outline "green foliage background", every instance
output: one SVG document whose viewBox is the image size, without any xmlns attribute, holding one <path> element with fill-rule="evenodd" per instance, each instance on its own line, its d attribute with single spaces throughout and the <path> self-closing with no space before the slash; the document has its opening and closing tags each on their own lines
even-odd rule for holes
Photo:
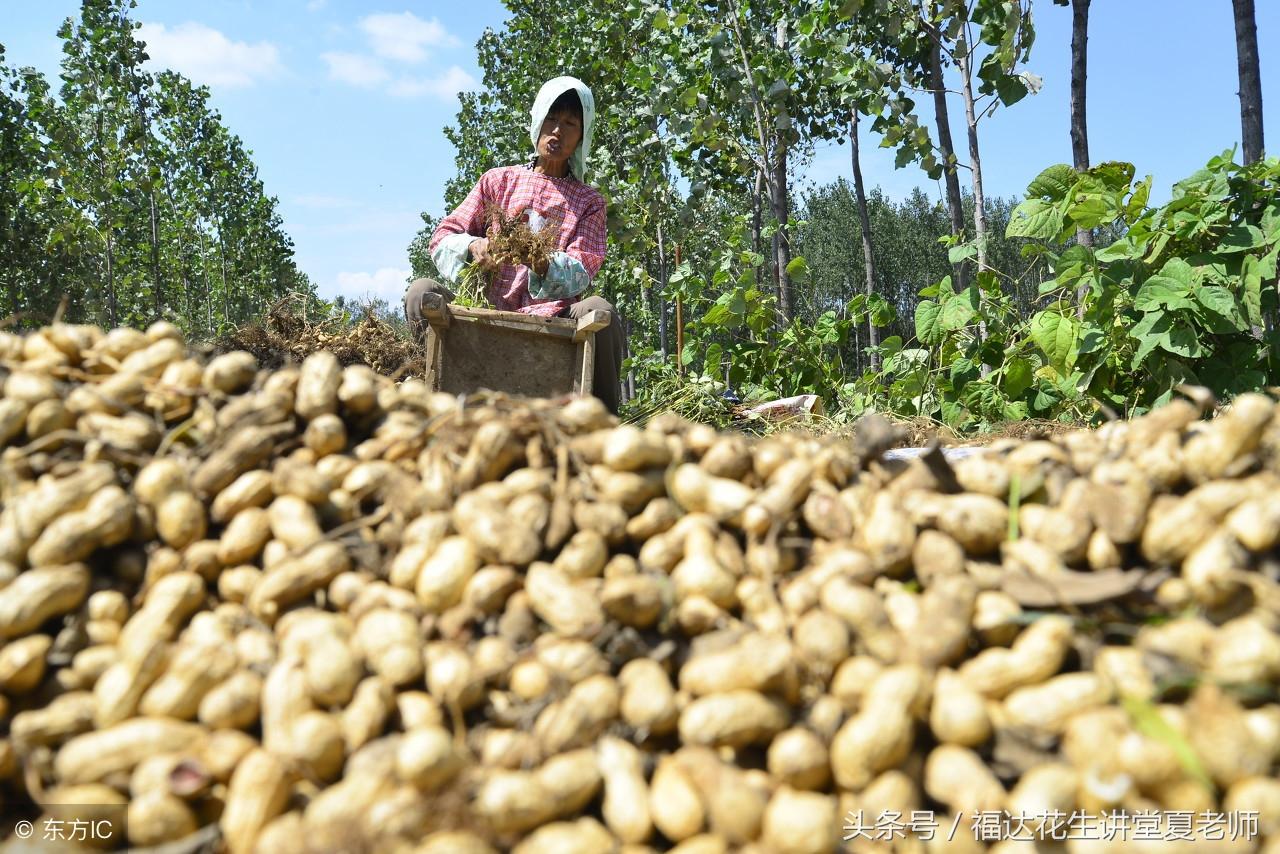
<svg viewBox="0 0 1280 854">
<path fill-rule="evenodd" d="M 216 335 L 260 316 L 266 307 L 288 292 L 314 295 L 314 288 L 293 262 L 293 243 L 284 231 L 276 200 L 266 193 L 250 154 L 209 105 L 209 91 L 172 72 L 152 74 L 141 67 L 147 56 L 134 34 L 133 0 L 84 0 L 79 20 L 68 19 L 58 31 L 64 47 L 58 91 L 34 69 L 10 67 L 0 44 L 0 314 L 30 327 L 51 321 L 65 298 L 64 320 L 139 327 L 161 318 L 174 322 L 195 338 Z"/>
</svg>

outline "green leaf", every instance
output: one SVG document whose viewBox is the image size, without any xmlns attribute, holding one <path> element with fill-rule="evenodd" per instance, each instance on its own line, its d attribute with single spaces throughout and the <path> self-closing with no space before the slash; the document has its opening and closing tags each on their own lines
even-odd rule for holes
<svg viewBox="0 0 1280 854">
<path fill-rule="evenodd" d="M 1005 404 L 1002 411 L 1002 418 L 1007 421 L 1021 421 L 1027 419 L 1029 414 L 1029 408 L 1027 402 L 1023 401 L 1013 401 Z"/>
<path fill-rule="evenodd" d="M 1004 371 L 1002 384 L 1005 392 L 1010 398 L 1018 398 L 1034 383 L 1033 366 L 1026 358 L 1014 357 L 1006 363 Z"/>
<path fill-rule="evenodd" d="M 1111 199 L 1104 196 L 1089 196 L 1072 205 L 1069 210 L 1070 219 L 1078 226 L 1085 229 L 1091 229 L 1113 221 L 1118 217 L 1120 212 L 1114 205 Z"/>
<path fill-rule="evenodd" d="M 1149 174 L 1140 184 L 1135 187 L 1129 200 L 1125 205 L 1125 217 L 1127 222 L 1132 223 L 1142 214 L 1149 199 L 1153 181 L 1153 177 Z"/>
<path fill-rule="evenodd" d="M 1192 306 L 1190 285 L 1167 276 L 1157 275 L 1149 278 L 1139 289 L 1134 299 L 1134 307 L 1141 311 L 1153 311 L 1161 308 L 1172 309 Z"/>
<path fill-rule="evenodd" d="M 1216 286 L 1203 286 L 1195 290 L 1195 297 L 1204 308 L 1225 320 L 1234 331 L 1246 331 L 1249 327 L 1249 323 L 1243 315 L 1232 293 L 1224 287 Z"/>
<path fill-rule="evenodd" d="M 1244 258 L 1241 269 L 1241 295 L 1245 313 L 1250 325 L 1262 325 L 1261 295 L 1262 281 L 1262 265 L 1255 256 L 1249 255 Z"/>
<path fill-rule="evenodd" d="M 1033 340 L 1045 354 L 1050 364 L 1061 373 L 1066 373 L 1075 360 L 1075 349 L 1079 334 L 1079 328 L 1075 319 L 1055 310 L 1047 310 L 1039 313 L 1032 318 L 1030 333 Z"/>
<path fill-rule="evenodd" d="M 798 283 L 803 284 L 808 282 L 810 278 L 810 270 L 806 260 L 803 256 L 796 256 L 786 265 L 786 272 L 789 278 Z"/>
<path fill-rule="evenodd" d="M 1129 336 L 1140 343 L 1131 363 L 1132 368 L 1136 369 L 1143 363 L 1147 356 L 1166 340 L 1172 324 L 1171 316 L 1163 311 L 1156 311 L 1145 314 L 1129 331 Z"/>
<path fill-rule="evenodd" d="M 940 343 L 944 331 L 940 323 L 941 307 L 938 303 L 931 300 L 922 300 L 917 306 L 915 321 L 916 337 L 923 343 L 931 346 Z"/>
<path fill-rule="evenodd" d="M 980 380 L 969 384 L 965 389 L 962 398 L 966 406 L 985 415 L 989 415 L 1001 412 L 1006 401 L 998 389 L 988 381 Z"/>
<path fill-rule="evenodd" d="M 1184 322 L 1179 320 L 1175 320 L 1167 336 L 1160 344 L 1161 348 L 1171 353 L 1189 358 L 1200 358 L 1206 354 L 1207 349 L 1194 329 Z"/>
<path fill-rule="evenodd" d="M 1186 285 L 1189 290 L 1195 282 L 1195 271 L 1188 262 L 1181 258 L 1176 257 L 1170 259 L 1160 271 L 1160 275 L 1168 277 Z"/>
<path fill-rule="evenodd" d="M 969 325 L 978 316 L 975 308 L 978 298 L 977 291 L 971 287 L 947 300 L 943 306 L 939 321 L 943 329 L 947 331 L 957 331 Z"/>
<path fill-rule="evenodd" d="M 1006 237 L 1020 237 L 1049 240 L 1055 239 L 1063 228 L 1063 214 L 1056 204 L 1037 198 L 1029 198 L 1020 203 L 1014 210 L 1006 230 Z"/>
<path fill-rule="evenodd" d="M 1029 90 L 1027 85 L 1020 77 L 1003 75 L 996 80 L 996 91 L 1001 102 L 1006 105 L 1011 105 L 1019 101 L 1027 95 Z"/>
<path fill-rule="evenodd" d="M 1135 167 L 1130 163 L 1118 161 L 1108 161 L 1093 167 L 1089 171 L 1089 175 L 1098 178 L 1107 189 L 1114 191 L 1127 191 L 1135 173 Z"/>
<path fill-rule="evenodd" d="M 1027 186 L 1027 197 L 1046 197 L 1052 201 L 1059 201 L 1068 195 L 1077 182 L 1078 174 L 1072 167 L 1065 164 L 1056 164 L 1045 169 Z"/>
<path fill-rule="evenodd" d="M 880 294 L 873 294 L 868 302 L 870 310 L 870 320 L 874 326 L 883 327 L 890 325 L 897 317 L 897 312 L 893 304 Z"/>
<path fill-rule="evenodd" d="M 944 397 L 941 402 L 941 410 L 944 423 L 954 428 L 960 428 L 970 417 L 968 412 L 960 402 L 949 397 Z"/>
<path fill-rule="evenodd" d="M 1231 227 L 1223 237 L 1218 251 L 1225 253 L 1244 252 L 1265 245 L 1267 240 L 1262 231 L 1256 225 L 1244 224 Z"/>
<path fill-rule="evenodd" d="M 978 248 L 976 244 L 971 242 L 967 242 L 951 247 L 948 251 L 948 262 L 954 265 L 976 257 L 978 253 Z"/>
</svg>

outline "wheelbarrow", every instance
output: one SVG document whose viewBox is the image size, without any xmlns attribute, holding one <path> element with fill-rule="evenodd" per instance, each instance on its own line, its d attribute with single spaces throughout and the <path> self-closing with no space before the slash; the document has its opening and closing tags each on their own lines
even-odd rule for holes
<svg viewBox="0 0 1280 854">
<path fill-rule="evenodd" d="M 461 395 L 482 389 L 522 396 L 555 398 L 567 395 L 591 395 L 595 360 L 595 334 L 610 324 L 609 312 L 593 310 L 579 319 L 534 316 L 521 313 L 477 308 L 467 308 L 447 303 L 441 294 L 429 293 L 423 296 L 422 313 L 428 325 L 426 339 L 426 382 L 431 389 Z"/>
</svg>

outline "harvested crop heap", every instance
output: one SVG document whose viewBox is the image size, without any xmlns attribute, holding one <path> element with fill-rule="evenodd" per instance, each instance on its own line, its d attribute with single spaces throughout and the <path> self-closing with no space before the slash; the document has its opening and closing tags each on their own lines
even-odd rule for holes
<svg viewBox="0 0 1280 854">
<path fill-rule="evenodd" d="M 900 464 L 880 459 L 883 435 L 870 424 L 853 444 L 782 433 L 756 442 L 670 417 L 642 429 L 617 426 L 595 399 L 523 402 L 477 395 L 464 401 L 314 353 L 298 368 L 262 372 L 245 352 L 193 360 L 173 326 L 158 324 L 145 332 L 62 326 L 1 339 L 0 460 L 0 774 L 3 803 L 66 818 L 65 804 L 128 804 L 128 844 L 150 846 L 193 836 L 237 852 L 349 851 L 810 853 L 890 849 L 841 826 L 933 811 L 934 841 L 896 837 L 893 850 L 1032 850 L 975 840 L 975 810 L 1027 815 L 1030 833 L 1061 832 L 1046 816 L 1153 810 L 1256 814 L 1258 833 L 1180 844 L 1186 850 L 1280 851 L 1280 735 L 1277 541 L 1280 536 L 1280 408 L 1265 395 L 1244 395 L 1210 421 L 1185 400 L 1134 421 L 1034 442 L 1007 442 L 951 465 L 938 453 Z M 1091 851 L 1177 845 L 1092 838 L 1033 850 Z"/>
<path fill-rule="evenodd" d="M 555 250 L 561 224 L 557 221 L 542 223 L 538 231 L 534 231 L 524 214 L 509 216 L 501 206 L 486 202 L 483 215 L 489 224 L 487 231 L 490 255 L 496 263 L 504 265 L 524 265 L 532 267 L 549 260 L 551 253 Z"/>
<path fill-rule="evenodd" d="M 420 347 L 366 307 L 362 316 L 350 323 L 341 313 L 321 319 L 308 319 L 302 300 L 286 297 L 270 307 L 261 323 L 247 325 L 231 333 L 219 344 L 222 351 L 243 350 L 252 354 L 262 367 L 280 367 L 289 363 L 299 363 L 310 354 L 323 350 L 332 352 L 343 366 L 358 364 L 370 366 L 379 373 L 397 377 L 424 373 L 424 357 Z"/>
</svg>

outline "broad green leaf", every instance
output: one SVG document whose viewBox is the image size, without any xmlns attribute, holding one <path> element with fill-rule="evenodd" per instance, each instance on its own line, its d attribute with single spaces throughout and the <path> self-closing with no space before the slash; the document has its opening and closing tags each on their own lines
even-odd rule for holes
<svg viewBox="0 0 1280 854">
<path fill-rule="evenodd" d="M 1018 398 L 1034 383 L 1033 366 L 1027 359 L 1020 357 L 1014 357 L 1007 362 L 1004 371 L 1002 386 L 1006 394 L 1011 398 Z"/>
<path fill-rule="evenodd" d="M 978 253 L 978 246 L 971 241 L 951 247 L 948 251 L 948 261 L 952 264 L 958 264 L 976 257 Z"/>
<path fill-rule="evenodd" d="M 1069 209 L 1069 216 L 1078 227 L 1089 229 L 1114 221 L 1120 213 L 1110 198 L 1103 196 L 1090 196 L 1072 205 Z"/>
<path fill-rule="evenodd" d="M 991 383 L 984 380 L 969 383 L 961 397 L 968 408 L 979 411 L 986 415 L 1000 413 L 1007 402 L 998 389 Z"/>
<path fill-rule="evenodd" d="M 954 428 L 960 428 L 970 417 L 968 412 L 959 401 L 948 397 L 944 397 L 941 402 L 941 410 L 944 423 Z"/>
<path fill-rule="evenodd" d="M 977 313 L 972 305 L 977 299 L 977 293 L 972 287 L 963 292 L 947 300 L 943 306 L 939 321 L 943 329 L 947 331 L 956 331 L 964 328 L 977 318 Z"/>
<path fill-rule="evenodd" d="M 1006 230 L 1006 237 L 1020 237 L 1049 240 L 1056 238 L 1063 228 L 1063 214 L 1056 204 L 1037 198 L 1029 198 L 1020 203 L 1014 210 Z"/>
<path fill-rule="evenodd" d="M 1127 191 L 1134 176 L 1136 168 L 1130 163 L 1118 161 L 1108 161 L 1093 167 L 1089 171 L 1090 175 L 1098 178 L 1106 188 L 1115 191 Z"/>
<path fill-rule="evenodd" d="M 917 307 L 915 318 L 916 337 L 923 343 L 930 346 L 938 344 L 941 340 L 943 331 L 940 318 L 941 308 L 938 303 L 931 300 L 922 300 Z"/>
<path fill-rule="evenodd" d="M 954 388 L 958 391 L 962 389 L 970 382 L 980 377 L 980 366 L 967 357 L 960 356 L 951 363 L 949 374 Z"/>
<path fill-rule="evenodd" d="M 1065 372 L 1075 360 L 1075 350 L 1079 333 L 1079 326 L 1074 318 L 1054 310 L 1046 310 L 1039 313 L 1033 317 L 1030 327 L 1030 332 L 1033 340 L 1045 354 L 1050 364 L 1061 372 Z"/>
<path fill-rule="evenodd" d="M 1162 308 L 1173 309 L 1191 306 L 1191 289 L 1189 285 L 1166 276 L 1157 275 L 1149 278 L 1139 289 L 1134 299 L 1134 307 L 1142 311 L 1152 311 Z"/>
<path fill-rule="evenodd" d="M 1132 360 L 1131 367 L 1135 369 L 1142 365 L 1146 357 L 1167 339 L 1169 331 L 1172 326 L 1172 320 L 1169 314 L 1163 311 L 1153 311 L 1145 314 L 1129 331 L 1129 336 L 1139 342 L 1139 346 Z"/>
<path fill-rule="evenodd" d="M 1029 414 L 1028 402 L 1022 401 L 1007 402 L 1003 408 L 1001 415 L 1004 420 L 1011 421 L 1021 421 L 1026 419 Z"/>
<path fill-rule="evenodd" d="M 1195 282 L 1195 271 L 1188 262 L 1181 258 L 1176 257 L 1169 260 L 1160 271 L 1160 275 L 1171 278 L 1183 284 L 1189 289 Z"/>
<path fill-rule="evenodd" d="M 1200 358 L 1206 354 L 1206 347 L 1200 340 L 1195 330 L 1184 322 L 1175 320 L 1167 336 L 1160 344 L 1161 348 L 1171 353 L 1189 358 Z"/>
<path fill-rule="evenodd" d="M 1022 78 L 1010 76 L 1002 76 L 997 78 L 995 86 L 997 94 L 1001 102 L 1007 106 L 1018 102 L 1029 93 L 1028 85 Z"/>
<path fill-rule="evenodd" d="M 1203 286 L 1195 290 L 1195 296 L 1197 300 L 1204 308 L 1225 320 L 1234 331 L 1246 331 L 1249 327 L 1249 323 L 1243 315 L 1232 293 L 1224 287 L 1216 286 Z"/>
<path fill-rule="evenodd" d="M 1256 256 L 1248 255 L 1243 260 L 1241 271 L 1241 296 L 1247 320 L 1252 325 L 1262 325 L 1261 295 L 1262 281 L 1262 266 Z"/>
<path fill-rule="evenodd" d="M 808 282 L 810 277 L 810 270 L 806 260 L 803 256 L 796 256 L 786 265 L 786 271 L 789 278 L 798 283 L 804 284 Z"/>
<path fill-rule="evenodd" d="M 1253 225 L 1245 224 L 1235 226 L 1229 229 L 1223 237 L 1219 248 L 1219 252 L 1228 253 L 1244 252 L 1265 245 L 1267 241 L 1261 229 Z"/>
<path fill-rule="evenodd" d="M 734 319 L 733 314 L 727 306 L 719 303 L 716 303 L 709 308 L 703 318 L 703 322 L 708 326 L 727 327 L 733 324 Z"/>
<path fill-rule="evenodd" d="M 889 326 L 897 317 L 897 312 L 893 304 L 879 294 L 873 294 L 868 302 L 870 310 L 870 321 L 877 327 Z"/>
<path fill-rule="evenodd" d="M 1142 182 L 1135 187 L 1129 200 L 1125 206 L 1125 218 L 1130 223 L 1134 222 L 1144 211 L 1149 198 L 1153 180 L 1152 176 L 1148 174 Z"/>
</svg>

